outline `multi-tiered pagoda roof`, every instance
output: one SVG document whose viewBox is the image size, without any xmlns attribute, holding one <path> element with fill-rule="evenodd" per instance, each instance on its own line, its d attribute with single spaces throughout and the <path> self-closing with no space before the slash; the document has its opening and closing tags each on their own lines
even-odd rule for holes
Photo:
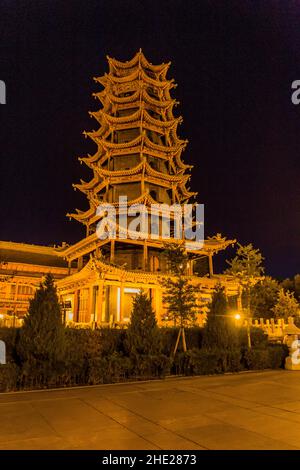
<svg viewBox="0 0 300 470">
<path fill-rule="evenodd" d="M 132 60 L 124 63 L 108 57 L 109 72 L 103 76 L 95 78 L 96 82 L 101 84 L 105 89 L 93 95 L 102 103 L 102 109 L 89 113 L 100 124 L 99 129 L 83 133 L 97 144 L 97 153 L 79 159 L 93 171 L 93 178 L 87 182 L 83 181 L 73 186 L 86 194 L 90 207 L 85 211 L 78 210 L 69 216 L 87 225 L 87 234 L 91 234 L 97 220 L 96 209 L 100 203 L 107 202 L 118 205 L 118 196 L 127 195 L 129 205 L 137 203 L 149 204 L 153 203 L 182 204 L 197 194 L 187 187 L 190 177 L 189 170 L 193 167 L 182 162 L 182 153 L 188 142 L 179 138 L 177 134 L 178 125 L 182 122 L 182 118 L 173 116 L 173 109 L 178 103 L 171 97 L 170 90 L 176 86 L 173 80 L 168 80 L 166 76 L 170 64 L 151 65 L 140 50 Z"/>
</svg>

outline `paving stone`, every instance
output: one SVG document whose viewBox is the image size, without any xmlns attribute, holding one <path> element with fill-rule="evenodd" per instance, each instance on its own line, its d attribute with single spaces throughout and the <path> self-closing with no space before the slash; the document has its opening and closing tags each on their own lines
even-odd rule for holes
<svg viewBox="0 0 300 470">
<path fill-rule="evenodd" d="M 297 398 L 300 387 L 300 373 L 284 371 L 261 372 L 257 373 L 181 378 L 131 384 L 114 385 L 46 391 L 0 394 L 0 449 L 164 449 L 168 450 L 201 449 L 300 449 L 300 402 Z"/>
</svg>

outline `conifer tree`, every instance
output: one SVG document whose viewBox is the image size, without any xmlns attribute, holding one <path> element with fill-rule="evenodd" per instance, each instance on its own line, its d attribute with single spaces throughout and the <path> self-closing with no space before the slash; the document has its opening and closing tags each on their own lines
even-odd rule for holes
<svg viewBox="0 0 300 470">
<path fill-rule="evenodd" d="M 64 348 L 64 327 L 62 323 L 62 316 L 57 294 L 52 275 L 48 274 L 44 281 L 36 291 L 34 298 L 30 301 L 28 314 L 24 317 L 24 323 L 21 329 L 20 336 L 20 354 L 24 362 L 35 364 L 39 367 L 45 366 L 47 368 L 55 367 L 55 364 L 62 359 Z"/>
<path fill-rule="evenodd" d="M 147 356 L 158 354 L 161 352 L 161 340 L 160 331 L 157 325 L 156 317 L 151 305 L 151 301 L 145 293 L 142 292 L 135 296 L 133 303 L 133 308 L 129 325 L 127 331 L 127 346 L 130 354 L 135 356 L 140 355 L 149 355 Z"/>
<path fill-rule="evenodd" d="M 280 286 L 278 282 L 274 279 L 268 276 L 265 277 L 265 278 L 254 285 L 251 289 L 251 302 L 250 306 L 253 317 L 258 318 L 262 318 L 269 319 L 274 317 L 273 308 L 277 302 Z"/>
<path fill-rule="evenodd" d="M 289 279 L 289 278 L 284 280 L 281 282 L 281 286 L 284 290 L 285 291 L 293 292 L 298 302 L 300 301 L 300 275 L 298 274 L 296 274 L 293 278 Z"/>
<path fill-rule="evenodd" d="M 272 310 L 276 319 L 283 319 L 288 320 L 288 317 L 293 317 L 299 320 L 299 314 L 300 312 L 298 303 L 294 296 L 294 294 L 288 291 L 285 292 L 282 287 L 279 291 L 277 302 Z"/>
<path fill-rule="evenodd" d="M 206 322 L 203 333 L 203 347 L 207 349 L 230 350 L 235 348 L 238 343 L 237 331 L 231 317 L 228 313 L 228 305 L 224 289 L 221 285 L 217 285 L 213 293 Z"/>
<path fill-rule="evenodd" d="M 251 306 L 251 290 L 259 278 L 263 275 L 264 271 L 262 264 L 264 259 L 259 249 L 255 249 L 251 243 L 244 246 L 238 243 L 238 248 L 235 257 L 230 261 L 226 261 L 229 266 L 229 268 L 224 272 L 233 276 L 238 280 L 244 291 L 246 300 L 246 308 L 250 317 L 251 312 L 250 310 Z"/>
<path fill-rule="evenodd" d="M 163 299 L 166 304 L 169 318 L 174 321 L 174 324 L 180 327 L 173 354 L 175 355 L 181 336 L 184 350 L 186 352 L 185 328 L 190 324 L 194 324 L 196 319 L 197 298 L 196 297 L 195 288 L 191 283 L 186 274 L 188 262 L 188 256 L 183 246 L 168 243 L 170 244 L 166 244 L 165 254 L 170 272 L 172 277 L 165 278 L 161 281 L 164 288 Z"/>
<path fill-rule="evenodd" d="M 163 298 L 167 306 L 168 315 L 174 322 L 174 323 L 182 328 L 184 328 L 191 324 L 195 323 L 196 317 L 196 300 L 195 287 L 190 282 L 190 281 L 182 276 L 175 276 L 174 279 L 170 278 L 163 281 L 163 283 L 165 290 Z"/>
</svg>

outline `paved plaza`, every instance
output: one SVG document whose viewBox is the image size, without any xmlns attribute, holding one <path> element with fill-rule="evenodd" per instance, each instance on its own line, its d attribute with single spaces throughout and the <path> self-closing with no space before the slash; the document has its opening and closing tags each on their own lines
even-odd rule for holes
<svg viewBox="0 0 300 470">
<path fill-rule="evenodd" d="M 68 389 L 62 390 L 0 394 L 0 449 L 178 449 L 300 449 L 300 372 L 278 371 L 271 371 L 220 376 L 169 379 L 161 381 Z"/>
</svg>

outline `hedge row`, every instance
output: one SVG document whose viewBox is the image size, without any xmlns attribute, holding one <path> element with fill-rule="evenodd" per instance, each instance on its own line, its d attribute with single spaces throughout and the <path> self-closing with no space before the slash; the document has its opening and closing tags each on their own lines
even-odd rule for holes
<svg viewBox="0 0 300 470">
<path fill-rule="evenodd" d="M 190 350 L 184 353 L 178 354 L 173 363 L 172 370 L 173 374 L 188 375 L 221 374 L 228 372 L 237 372 L 245 370 L 276 369 L 283 367 L 288 351 L 286 347 L 280 344 L 269 345 L 265 348 L 255 348 L 249 349 L 245 348 L 228 351 L 197 349 Z"/>
<path fill-rule="evenodd" d="M 0 366 L 0 391 L 43 388 L 119 382 L 123 381 L 163 377 L 169 373 L 183 375 L 212 374 L 254 369 L 277 368 L 281 367 L 287 354 L 286 348 L 281 345 L 269 345 L 260 329 L 251 331 L 252 349 L 247 350 L 247 334 L 242 328 L 240 332 L 240 347 L 231 351 L 206 350 L 202 347 L 202 329 L 195 327 L 186 330 L 186 339 L 189 350 L 185 353 L 180 349 L 174 360 L 170 360 L 178 332 L 177 328 L 161 328 L 162 346 L 162 353 L 154 356 L 129 356 L 125 346 L 126 330 L 116 329 L 83 330 L 66 328 L 65 332 L 66 350 L 63 360 L 57 364 L 35 363 L 23 363 L 18 353 L 18 341 L 19 333 L 18 329 L 0 329 L 0 339 L 5 341 L 7 348 L 7 365 Z"/>
<path fill-rule="evenodd" d="M 114 329 L 106 328 L 94 330 L 86 329 L 76 329 L 66 328 L 66 349 L 73 358 L 78 354 L 84 354 L 89 355 L 94 354 L 109 355 L 116 352 L 126 355 L 125 341 L 127 329 Z M 8 360 L 18 363 L 20 362 L 18 351 L 19 328 L 0 328 L 0 339 L 6 343 Z M 172 354 L 178 333 L 178 327 L 170 328 L 164 327 L 160 329 L 162 344 L 162 353 L 169 357 Z M 197 327 L 187 328 L 185 333 L 188 349 L 201 349 L 203 336 L 203 328 Z M 266 336 L 260 328 L 251 328 L 251 342 L 253 347 L 262 348 L 267 346 L 268 342 Z M 239 342 L 242 348 L 247 346 L 247 333 L 245 328 L 239 328 Z M 181 341 L 179 344 L 179 352 L 182 348 Z"/>
<path fill-rule="evenodd" d="M 24 363 L 21 367 L 11 361 L 5 365 L 0 365 L 0 392 L 20 390 L 26 390 L 87 385 L 94 385 L 110 383 L 116 383 L 135 380 L 142 380 L 159 378 L 163 378 L 170 373 L 170 367 L 171 363 L 170 358 L 162 354 L 153 356 L 139 356 L 135 358 L 130 358 L 115 352 L 108 356 L 91 356 L 81 357 L 79 363 L 72 359 L 66 359 L 64 362 L 56 364 L 54 368 L 46 364 L 36 364 L 36 368 L 32 363 Z"/>
</svg>

